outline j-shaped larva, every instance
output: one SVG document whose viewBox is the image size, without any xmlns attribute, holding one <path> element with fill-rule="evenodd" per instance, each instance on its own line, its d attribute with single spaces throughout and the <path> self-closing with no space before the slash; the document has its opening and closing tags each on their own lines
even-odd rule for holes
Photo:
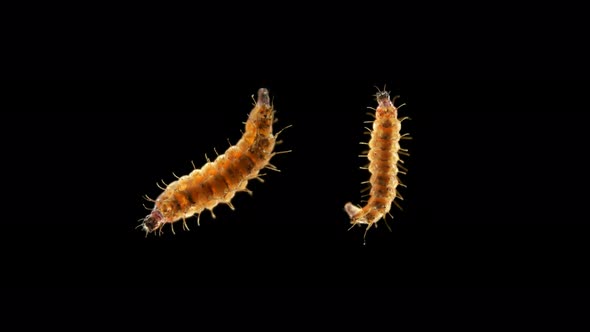
<svg viewBox="0 0 590 332">
<path fill-rule="evenodd" d="M 397 119 L 398 108 L 393 105 L 398 96 L 390 100 L 390 94 L 385 91 L 378 91 L 376 98 L 378 105 L 373 123 L 373 129 L 369 131 L 371 138 L 368 144 L 369 148 L 366 155 L 360 157 L 368 157 L 369 163 L 367 168 L 371 174 L 369 182 L 369 198 L 364 207 L 358 207 L 349 202 L 345 206 L 345 210 L 351 219 L 352 226 L 363 224 L 367 225 L 364 235 L 365 239 L 368 230 L 373 226 L 377 227 L 377 222 L 388 214 L 393 203 L 399 207 L 395 199 L 403 199 L 396 189 L 398 185 L 404 186 L 398 178 L 398 173 L 405 174 L 406 169 L 401 165 L 400 154 L 409 155 L 406 149 L 402 149 L 399 143 L 400 139 L 410 139 L 409 134 L 400 135 L 402 121 L 408 118 Z"/>
<path fill-rule="evenodd" d="M 155 203 L 149 215 L 144 218 L 141 225 L 147 234 L 157 230 L 161 231 L 163 226 L 167 224 L 171 224 L 183 219 L 183 228 L 187 228 L 186 219 L 194 215 L 199 216 L 205 209 L 209 210 L 214 218 L 213 209 L 219 204 L 225 203 L 233 210 L 232 199 L 237 192 L 243 191 L 252 194 L 250 190 L 246 188 L 249 180 L 254 179 L 262 180 L 259 173 L 262 168 L 278 171 L 276 167 L 269 163 L 270 159 L 277 154 L 290 151 L 273 152 L 279 132 L 273 136 L 274 111 L 267 89 L 261 88 L 258 92 L 257 100 L 245 125 L 245 132 L 236 145 L 230 147 L 225 153 L 220 155 L 213 161 L 209 160 L 202 168 L 193 170 L 190 174 L 178 178 L 178 180 L 169 184 L 156 200 L 147 199 Z"/>
</svg>

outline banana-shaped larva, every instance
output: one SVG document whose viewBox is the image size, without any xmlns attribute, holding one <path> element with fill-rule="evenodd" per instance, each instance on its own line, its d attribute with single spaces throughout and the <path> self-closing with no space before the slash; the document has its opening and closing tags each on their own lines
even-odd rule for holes
<svg viewBox="0 0 590 332">
<path fill-rule="evenodd" d="M 403 199 L 396 189 L 398 185 L 404 186 L 399 180 L 398 173 L 405 174 L 406 169 L 400 164 L 404 162 L 399 158 L 399 154 L 408 155 L 407 150 L 400 148 L 399 141 L 404 138 L 408 139 L 407 134 L 400 135 L 401 123 L 404 119 L 397 119 L 398 108 L 393 105 L 398 96 L 394 97 L 392 101 L 388 92 L 380 90 L 376 95 L 378 105 L 373 123 L 373 128 L 370 132 L 371 138 L 368 144 L 370 148 L 365 156 L 369 159 L 368 169 L 371 174 L 370 181 L 370 189 L 369 198 L 364 207 L 358 207 L 349 202 L 345 206 L 345 210 L 351 219 L 352 226 L 363 224 L 367 225 L 364 236 L 366 237 L 367 231 L 381 219 L 389 213 L 392 203 L 398 204 L 394 201 L 396 198 Z"/>
<path fill-rule="evenodd" d="M 273 135 L 274 112 L 267 89 L 261 88 L 258 92 L 257 100 L 245 125 L 245 132 L 236 145 L 230 147 L 225 153 L 220 155 L 213 161 L 208 161 L 201 169 L 195 169 L 188 175 L 183 176 L 168 185 L 156 200 L 148 199 L 155 203 L 151 213 L 143 219 L 141 226 L 148 233 L 161 230 L 164 225 L 183 220 L 183 227 L 187 228 L 185 219 L 194 215 L 198 215 L 206 209 L 210 211 L 214 219 L 213 208 L 222 203 L 226 204 L 233 210 L 232 199 L 237 192 L 243 191 L 252 194 L 250 190 L 246 188 L 249 180 L 256 179 L 262 180 L 259 173 L 261 169 L 266 168 L 277 171 L 279 170 L 269 162 L 272 157 L 281 152 L 273 152 L 278 134 Z"/>
</svg>

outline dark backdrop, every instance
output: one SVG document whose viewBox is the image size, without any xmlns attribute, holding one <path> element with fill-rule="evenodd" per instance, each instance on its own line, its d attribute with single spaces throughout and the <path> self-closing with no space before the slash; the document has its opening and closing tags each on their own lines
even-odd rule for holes
<svg viewBox="0 0 590 332">
<path fill-rule="evenodd" d="M 588 83 L 569 81 L 397 81 L 393 78 L 365 80 L 319 80 L 225 79 L 202 81 L 117 81 L 15 82 L 5 85 L 2 118 L 4 215 L 0 231 L 4 285 L 20 286 L 123 287 L 231 287 L 235 286 L 408 287 L 574 287 L 587 286 L 588 217 L 584 208 L 587 196 L 585 176 L 586 128 L 584 113 Z M 195 218 L 188 220 L 190 232 L 183 231 L 177 223 L 174 236 L 167 227 L 163 236 L 147 236 L 135 226 L 145 214 L 143 194 L 155 197 L 162 191 L 154 184 L 159 180 L 174 181 L 173 172 L 180 176 L 205 163 L 204 153 L 211 157 L 238 140 L 252 103 L 250 96 L 260 87 L 267 87 L 273 97 L 279 120 L 275 128 L 294 125 L 281 135 L 285 143 L 277 148 L 294 152 L 274 157 L 273 162 L 282 172 L 268 171 L 265 184 L 254 181 L 248 186 L 255 195 L 239 194 L 233 199 L 234 212 L 224 205 L 215 209 L 217 220 L 205 211 L 197 228 Z M 359 169 L 367 160 L 357 157 L 363 149 L 366 106 L 376 106 L 372 95 L 385 84 L 405 105 L 399 113 L 412 119 L 403 123 L 403 132 L 410 132 L 415 139 L 401 143 L 412 155 L 405 158 L 409 173 L 401 179 L 409 188 L 402 188 L 404 212 L 393 208 L 390 233 L 382 221 L 370 231 L 363 246 L 363 228 L 351 229 L 342 205 L 349 201 L 359 204 L 361 183 L 369 178 L 368 171 Z"/>
</svg>

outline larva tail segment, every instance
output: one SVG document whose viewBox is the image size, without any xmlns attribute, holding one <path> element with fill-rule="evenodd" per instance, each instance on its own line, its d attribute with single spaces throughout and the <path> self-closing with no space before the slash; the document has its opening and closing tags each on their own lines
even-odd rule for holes
<svg viewBox="0 0 590 332">
<path fill-rule="evenodd" d="M 193 169 L 189 175 L 179 176 L 173 173 L 177 180 L 169 184 L 164 183 L 165 187 L 158 185 L 163 191 L 155 201 L 146 196 L 147 201 L 153 202 L 154 206 L 149 215 L 143 218 L 140 225 L 147 234 L 157 231 L 161 233 L 164 225 L 171 224 L 171 231 L 175 233 L 172 223 L 182 220 L 183 224 L 182 229 L 189 230 L 185 219 L 197 215 L 197 224 L 200 225 L 200 216 L 204 210 L 209 210 L 212 218 L 216 218 L 213 209 L 220 204 L 226 204 L 231 210 L 236 210 L 231 201 L 237 192 L 245 192 L 252 195 L 252 191 L 246 188 L 250 180 L 257 179 L 263 182 L 261 170 L 265 168 L 279 172 L 278 168 L 270 163 L 271 158 L 278 154 L 287 153 L 291 151 L 273 152 L 277 137 L 283 130 L 273 135 L 273 125 L 275 121 L 275 113 L 269 93 L 267 89 L 261 88 L 258 92 L 253 108 L 249 114 L 241 138 L 235 145 L 231 145 L 222 155 L 214 148 L 216 157 L 213 161 L 205 154 L 206 163 L 201 168 L 197 168 L 192 161 Z"/>
<path fill-rule="evenodd" d="M 344 209 L 348 215 L 352 225 L 349 229 L 350 231 L 355 225 L 367 224 L 363 238 L 366 239 L 367 232 L 373 226 L 377 227 L 377 222 L 387 216 L 393 203 L 401 209 L 396 199 L 403 200 L 397 189 L 398 185 L 406 187 L 399 181 L 398 174 L 406 174 L 407 168 L 401 165 L 400 154 L 409 155 L 408 150 L 400 147 L 399 143 L 400 139 L 409 139 L 408 134 L 400 135 L 402 121 L 409 118 L 398 119 L 398 110 L 403 104 L 398 107 L 393 106 L 399 96 L 390 97 L 390 92 L 378 90 L 375 97 L 378 104 L 378 108 L 372 108 L 376 113 L 368 113 L 374 117 L 374 121 L 366 121 L 372 124 L 372 128 L 364 127 L 371 137 L 369 143 L 360 143 L 369 145 L 369 151 L 363 151 L 360 156 L 369 158 L 369 164 L 361 169 L 368 169 L 371 174 L 370 180 L 363 182 L 369 184 L 368 188 L 362 190 L 361 192 L 369 191 L 367 200 L 364 206 L 357 206 L 350 202 L 345 204 Z M 387 228 L 391 229 L 387 223 Z"/>
<path fill-rule="evenodd" d="M 344 208 L 345 208 L 346 213 L 348 214 L 350 218 L 352 218 L 360 212 L 363 209 L 354 205 L 350 202 L 349 202 L 347 203 L 346 203 Z"/>
</svg>

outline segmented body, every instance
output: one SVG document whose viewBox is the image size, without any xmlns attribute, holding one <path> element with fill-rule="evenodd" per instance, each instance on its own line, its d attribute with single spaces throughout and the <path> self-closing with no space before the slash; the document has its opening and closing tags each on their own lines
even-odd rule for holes
<svg viewBox="0 0 590 332">
<path fill-rule="evenodd" d="M 389 213 L 392 204 L 396 198 L 401 198 L 396 188 L 401 184 L 397 175 L 403 167 L 398 164 L 402 162 L 399 157 L 399 153 L 405 153 L 405 149 L 401 149 L 399 142 L 402 137 L 400 133 L 402 120 L 397 118 L 398 109 L 393 105 L 388 92 L 380 91 L 377 95 L 378 106 L 375 113 L 375 118 L 371 132 L 371 138 L 368 144 L 370 148 L 367 156 L 370 162 L 368 168 L 371 174 L 369 199 L 363 207 L 356 206 L 349 202 L 345 206 L 345 210 L 351 219 L 352 225 L 366 224 L 365 238 L 368 230 Z"/>
<path fill-rule="evenodd" d="M 267 90 L 262 88 L 258 92 L 257 101 L 248 118 L 243 135 L 236 145 L 230 147 L 225 153 L 220 155 L 213 161 L 207 162 L 202 168 L 193 170 L 190 174 L 180 177 L 177 181 L 170 183 L 154 202 L 155 204 L 150 214 L 143 219 L 142 227 L 147 233 L 162 229 L 164 225 L 188 218 L 194 215 L 200 215 L 205 209 L 209 210 L 214 218 L 213 208 L 220 204 L 227 204 L 233 209 L 231 202 L 236 193 L 243 191 L 251 193 L 247 188 L 248 181 L 255 178 L 260 179 L 259 173 L 264 167 L 278 170 L 268 162 L 277 152 L 273 152 L 277 137 L 273 134 L 274 110 L 270 103 L 270 98 Z"/>
</svg>

